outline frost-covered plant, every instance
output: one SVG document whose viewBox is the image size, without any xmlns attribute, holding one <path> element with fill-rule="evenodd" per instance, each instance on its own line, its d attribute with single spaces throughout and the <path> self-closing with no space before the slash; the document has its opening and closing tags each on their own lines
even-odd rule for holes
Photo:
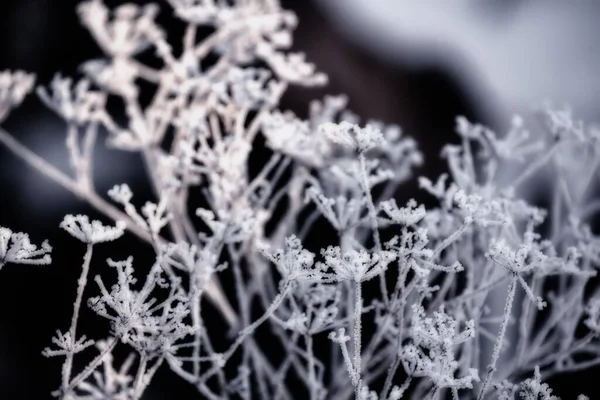
<svg viewBox="0 0 600 400">
<path fill-rule="evenodd" d="M 0 142 L 45 175 L 83 199 L 116 224 L 111 227 L 82 215 L 67 215 L 59 226 L 86 246 L 69 330 L 57 333 L 43 355 L 64 358 L 60 386 L 53 394 L 63 399 L 141 399 L 159 368 L 168 368 L 198 391 L 198 398 L 331 399 L 399 400 L 403 398 L 556 399 L 544 380 L 553 375 L 590 368 L 600 363 L 600 293 L 592 286 L 600 260 L 600 241 L 590 223 L 600 209 L 596 190 L 600 157 L 600 134 L 575 120 L 568 110 L 544 110 L 548 136 L 532 139 L 523 119 L 515 116 L 505 136 L 459 116 L 456 129 L 461 143 L 444 147 L 449 172 L 436 179 L 418 177 L 421 188 L 439 204 L 428 209 L 414 199 L 399 205 L 395 194 L 423 160 L 414 140 L 403 135 L 399 127 L 360 119 L 346 108 L 347 98 L 336 95 L 311 103 L 307 121 L 276 108 L 288 85 L 319 86 L 327 79 L 300 55 L 289 52 L 296 15 L 281 8 L 278 0 L 168 0 L 175 16 L 186 25 L 182 46 L 171 46 L 156 19 L 159 6 L 126 4 L 110 11 L 101 0 L 84 0 L 77 11 L 105 56 L 83 64 L 84 78 L 78 81 L 57 75 L 48 88 L 38 87 L 38 96 L 67 123 L 66 143 L 72 171 L 65 175 L 0 129 Z M 139 209 L 127 183 L 117 183 L 106 195 L 95 190 L 93 151 L 100 133 L 115 150 L 140 153 L 155 195 Z M 95 273 L 95 285 L 88 285 L 89 272 L 103 267 L 92 263 L 93 246 L 119 239 L 127 230 L 147 242 L 156 257 L 146 273 L 129 259 L 106 262 L 117 280 Z M 0 227 L 0 263 L 50 264 L 50 245 L 34 246 L 27 235 Z M 33 88 L 33 76 L 22 72 L 0 73 L 0 121 Z M 110 322 L 110 333 L 78 335 L 77 328 L 82 303 Z M 552 201 L 547 208 L 539 207 L 522 187 L 535 183 L 546 169 L 553 173 L 553 182 L 539 185 Z M 206 317 L 204 298 L 222 315 L 233 336 L 228 336 Z M 124 120 L 108 113 L 107 100 L 119 99 L 125 108 Z M 118 368 L 114 364 L 116 346 L 128 348 L 131 354 Z M 506 293 L 502 313 L 492 312 L 497 292 Z M 73 373 L 75 355 L 92 360 L 79 372 Z M 506 166 L 518 166 L 518 174 L 508 181 L 500 177 Z M 157 55 L 161 65 L 142 63 L 149 51 Z M 323 225 L 329 223 L 335 235 L 323 236 Z"/>
<path fill-rule="evenodd" d="M 40 247 L 35 245 L 30 242 L 29 235 L 21 232 L 13 232 L 8 228 L 0 227 L 0 270 L 6 263 L 23 264 L 44 265 L 52 263 L 50 253 L 52 248 L 47 241 L 44 241 Z"/>
</svg>

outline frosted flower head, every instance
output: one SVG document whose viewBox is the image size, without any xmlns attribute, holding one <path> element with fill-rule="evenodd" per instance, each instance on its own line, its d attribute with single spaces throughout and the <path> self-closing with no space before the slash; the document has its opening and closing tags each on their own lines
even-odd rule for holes
<svg viewBox="0 0 600 400">
<path fill-rule="evenodd" d="M 584 322 L 587 327 L 596 335 L 600 335 L 600 297 L 596 296 L 591 299 L 588 304 L 586 308 L 587 319 Z"/>
<path fill-rule="evenodd" d="M 344 196 L 339 196 L 332 198 L 325 196 L 320 190 L 313 186 L 307 189 L 305 193 L 305 203 L 312 201 L 320 212 L 332 225 L 337 231 L 342 232 L 359 224 L 362 218 L 361 213 L 364 209 L 366 202 L 365 198 L 353 198 L 349 199 Z"/>
<path fill-rule="evenodd" d="M 123 221 L 117 221 L 116 226 L 112 227 L 103 225 L 100 221 L 96 220 L 90 221 L 88 216 L 84 215 L 66 215 L 60 225 L 60 227 L 67 231 L 71 235 L 84 243 L 90 244 L 94 244 L 116 240 L 123 235 L 126 228 L 126 223 Z"/>
<path fill-rule="evenodd" d="M 119 185 L 116 185 L 108 191 L 108 196 L 114 201 L 120 204 L 126 204 L 130 202 L 133 196 L 133 194 L 130 188 L 127 184 L 123 184 Z"/>
<path fill-rule="evenodd" d="M 349 280 L 358 283 L 367 281 L 384 272 L 387 268 L 388 264 L 395 260 L 396 256 L 392 251 L 381 251 L 377 253 L 370 254 L 365 250 L 353 250 L 342 252 L 339 246 L 330 246 L 321 252 L 325 260 L 321 268 L 328 267 L 332 269 L 336 280 Z"/>
<path fill-rule="evenodd" d="M 311 252 L 303 248 L 300 239 L 293 235 L 285 239 L 285 245 L 283 249 L 272 251 L 264 244 L 259 246 L 259 251 L 269 260 L 275 264 L 285 281 L 305 280 L 314 281 L 319 281 L 323 279 L 322 271 L 318 267 L 314 268 L 314 259 L 315 255 Z"/>
<path fill-rule="evenodd" d="M 167 225 L 171 218 L 171 215 L 167 211 L 166 197 L 162 196 L 158 204 L 150 202 L 146 202 L 142 209 L 141 208 L 142 215 L 146 218 L 146 222 L 149 232 L 156 235 Z"/>
<path fill-rule="evenodd" d="M 398 207 L 394 199 L 388 200 L 380 203 L 379 207 L 389 218 L 393 222 L 407 226 L 415 225 L 427 215 L 424 205 L 418 205 L 414 199 L 409 200 L 405 207 Z"/>
<path fill-rule="evenodd" d="M 556 396 L 552 395 L 552 391 L 553 391 L 547 383 L 543 383 L 542 380 L 540 371 L 539 366 L 536 365 L 533 378 L 529 378 L 522 382 L 520 386 L 519 395 L 522 399 L 538 399 L 538 398 L 546 400 L 561 400 Z"/>
<path fill-rule="evenodd" d="M 147 48 L 151 42 L 151 39 L 162 34 L 153 21 L 159 9 L 154 3 L 141 7 L 130 3 L 122 5 L 116 8 L 111 16 L 109 11 L 102 0 L 88 0 L 78 5 L 78 11 L 81 21 L 90 31 L 98 43 L 106 53 L 112 56 L 130 57 Z"/>
<path fill-rule="evenodd" d="M 301 334 L 307 334 L 314 335 L 324 331 L 327 331 L 339 325 L 339 306 L 341 299 L 341 291 L 337 285 L 306 281 L 296 281 L 292 293 L 293 299 L 290 303 L 290 309 L 286 311 L 282 311 L 282 319 L 286 321 L 286 328 L 293 330 Z"/>
<path fill-rule="evenodd" d="M 281 152 L 290 156 L 302 163 L 312 167 L 321 167 L 325 165 L 332 152 L 332 145 L 320 135 L 317 135 L 310 127 L 309 122 L 298 119 L 293 114 L 274 111 L 263 119 L 262 129 L 263 133 L 267 140 L 267 145 L 274 150 Z"/>
<path fill-rule="evenodd" d="M 522 278 L 521 275 L 529 273 L 542 274 L 546 272 L 548 262 L 553 258 L 542 252 L 544 245 L 533 241 L 532 239 L 527 240 L 527 236 L 525 242 L 518 247 L 515 251 L 502 239 L 492 242 L 486 256 L 493 261 L 505 268 L 515 276 L 519 277 L 519 282 L 526 294 L 535 305 L 541 310 L 546 306 L 546 303 L 541 297 L 534 294 L 531 289 Z"/>
<path fill-rule="evenodd" d="M 37 93 L 41 100 L 52 110 L 67 121 L 79 124 L 98 119 L 104 110 L 105 103 L 106 99 L 104 94 L 90 90 L 91 81 L 82 78 L 74 87 L 71 78 L 63 78 L 60 74 L 56 74 L 50 84 L 49 89 L 42 87 L 37 88 Z"/>
<path fill-rule="evenodd" d="M 212 90 L 217 96 L 219 100 L 225 104 L 241 108 L 247 108 L 252 110 L 257 109 L 264 105 L 269 105 L 273 106 L 277 101 L 277 83 L 272 78 L 271 72 L 265 69 L 253 68 L 231 68 L 223 79 L 213 84 Z"/>
<path fill-rule="evenodd" d="M 56 345 L 58 349 L 53 350 L 49 348 L 43 349 L 45 350 L 41 353 L 46 357 L 63 356 L 71 353 L 75 354 L 80 352 L 90 346 L 94 344 L 94 340 L 87 340 L 85 335 L 76 340 L 72 337 L 70 332 L 62 333 L 60 331 L 56 331 L 56 336 L 52 338 L 52 343 Z"/>
<path fill-rule="evenodd" d="M 349 337 L 346 333 L 345 328 L 339 328 L 337 332 L 335 331 L 331 331 L 328 336 L 329 339 L 336 343 L 342 344 L 347 342 L 351 340 L 350 335 Z"/>
<path fill-rule="evenodd" d="M 141 353 L 154 356 L 175 351 L 172 344 L 195 331 L 195 327 L 188 326 L 185 322 L 189 314 L 188 299 L 183 294 L 177 282 L 168 283 L 162 275 L 162 270 L 158 263 L 154 265 L 140 291 L 134 290 L 133 285 L 137 282 L 134 277 L 133 258 L 129 256 L 128 260 L 117 262 L 108 259 L 108 265 L 117 270 L 117 283 L 108 290 L 99 276 L 94 278 L 100 289 L 100 295 L 89 299 L 88 303 L 94 312 L 107 319 L 111 322 L 112 334 L 126 344 L 130 345 Z M 171 289 L 167 299 L 160 303 L 152 296 L 156 289 Z"/>
<path fill-rule="evenodd" d="M 454 354 L 454 348 L 475 336 L 474 320 L 466 321 L 464 330 L 459 332 L 458 327 L 459 321 L 446 313 L 442 308 L 431 317 L 427 317 L 424 309 L 420 306 L 413 305 L 412 336 L 414 343 L 401 347 L 401 353 L 402 361 L 407 371 L 415 377 L 426 377 L 432 380 L 435 385 L 440 388 L 449 387 L 458 389 L 473 388 L 473 381 L 479 381 L 478 370 L 471 368 L 467 369 L 467 374 L 458 379 L 454 376 L 459 366 Z"/>
<path fill-rule="evenodd" d="M 46 265 L 51 263 L 51 258 L 50 254 L 52 247 L 48 244 L 45 240 L 39 248 L 31 243 L 28 235 L 22 232 L 14 233 L 9 228 L 0 227 L 0 268 L 4 265 L 8 263 L 39 265 Z"/>
<path fill-rule="evenodd" d="M 356 152 L 362 153 L 374 148 L 385 145 L 385 141 L 382 132 L 372 125 L 368 125 L 363 128 L 348 122 L 335 123 L 329 122 L 319 126 L 319 130 L 331 141 Z"/>
<path fill-rule="evenodd" d="M 274 51 L 274 46 L 257 46 L 257 55 L 264 59 L 275 72 L 282 81 L 298 84 L 309 87 L 314 86 L 321 86 L 327 83 L 328 79 L 327 75 L 316 70 L 316 66 L 312 63 L 306 61 L 305 53 L 295 53 L 285 54 L 278 51 Z"/>
<path fill-rule="evenodd" d="M 164 247 L 162 252 L 160 261 L 168 265 L 185 272 L 189 275 L 193 289 L 201 290 L 205 289 L 214 273 L 221 271 L 226 268 L 226 264 L 218 265 L 218 257 L 212 250 L 207 247 L 200 249 L 185 242 L 181 242 L 176 244 L 171 243 Z"/>
<path fill-rule="evenodd" d="M 520 274 L 532 272 L 543 267 L 543 263 L 547 261 L 548 256 L 540 251 L 537 243 L 523 243 L 515 250 L 503 239 L 492 242 L 486 255 L 491 259 L 506 268 L 511 272 L 516 274 Z"/>
<path fill-rule="evenodd" d="M 7 117 L 11 110 L 19 106 L 25 97 L 33 88 L 35 80 L 35 75 L 26 73 L 22 71 L 13 71 L 0 71 L 0 121 L 3 121 Z"/>
<path fill-rule="evenodd" d="M 474 320 L 465 321 L 465 330 L 458 332 L 459 322 L 453 317 L 447 314 L 443 308 L 433 313 L 433 317 L 427 317 L 424 308 L 421 306 L 413 305 L 412 331 L 413 339 L 417 344 L 430 349 L 446 345 L 456 346 L 475 336 Z"/>
<path fill-rule="evenodd" d="M 196 0 L 168 0 L 174 10 L 175 15 L 179 18 L 187 22 L 197 25 L 209 25 L 215 23 L 219 14 L 227 11 L 211 2 L 208 2 Z"/>
<path fill-rule="evenodd" d="M 485 227 L 495 225 L 502 225 L 510 222 L 511 218 L 505 210 L 505 204 L 500 200 L 488 200 L 477 194 L 467 194 L 462 190 L 458 190 L 454 195 L 454 201 L 458 208 L 464 216 L 466 223 L 474 223 Z"/>
</svg>

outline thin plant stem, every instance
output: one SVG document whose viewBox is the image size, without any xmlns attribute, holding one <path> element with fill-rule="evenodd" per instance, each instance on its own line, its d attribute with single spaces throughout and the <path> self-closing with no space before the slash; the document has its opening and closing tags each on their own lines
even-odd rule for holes
<svg viewBox="0 0 600 400">
<path fill-rule="evenodd" d="M 496 370 L 496 365 L 499 358 L 501 349 L 504 343 L 504 339 L 506 331 L 511 315 L 512 305 L 514 300 L 518 279 L 518 275 L 514 274 L 509 286 L 502 319 L 499 332 L 493 349 L 491 361 L 487 369 L 487 374 L 478 394 L 477 400 L 483 400 L 489 386 L 493 377 L 493 375 Z"/>
<path fill-rule="evenodd" d="M 89 271 L 93 250 L 93 244 L 89 243 L 87 247 L 84 257 L 81 274 L 78 280 L 78 285 L 76 299 L 74 303 L 74 307 L 69 332 L 72 344 L 74 345 L 77 341 L 76 336 L 76 332 L 80 309 L 84 291 L 87 284 Z M 67 353 L 62 372 L 62 379 L 63 391 L 67 388 L 69 383 L 74 355 L 73 350 Z"/>
<path fill-rule="evenodd" d="M 76 387 L 84 380 L 92 374 L 108 354 L 113 350 L 116 345 L 118 340 L 117 338 L 113 338 L 102 352 L 95 357 L 86 367 L 81 373 L 75 376 L 63 393 L 63 395 L 69 393 Z"/>
</svg>

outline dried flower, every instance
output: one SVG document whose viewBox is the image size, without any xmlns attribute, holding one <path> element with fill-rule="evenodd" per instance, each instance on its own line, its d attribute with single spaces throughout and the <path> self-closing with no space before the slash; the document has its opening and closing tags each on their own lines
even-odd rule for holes
<svg viewBox="0 0 600 400">
<path fill-rule="evenodd" d="M 48 253 L 52 252 L 52 247 L 45 240 L 39 248 L 31 243 L 28 235 L 22 232 L 14 233 L 9 228 L 0 227 L 0 268 L 8 263 L 39 265 L 46 265 L 51 263 L 51 257 Z"/>
</svg>

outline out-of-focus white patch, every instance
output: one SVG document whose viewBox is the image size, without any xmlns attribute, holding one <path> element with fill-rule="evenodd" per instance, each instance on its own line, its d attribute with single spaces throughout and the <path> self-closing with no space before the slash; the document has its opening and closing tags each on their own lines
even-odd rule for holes
<svg viewBox="0 0 600 400">
<path fill-rule="evenodd" d="M 465 0 L 446 1 L 432 0 L 406 1 L 374 0 L 351 0 L 341 1 L 319 0 L 329 17 L 344 34 L 379 57 L 390 62 L 414 66 L 441 64 L 451 69 L 475 95 L 479 95 L 490 107 L 505 107 L 510 110 L 527 109 L 548 100 L 561 104 L 570 104 L 579 116 L 589 120 L 597 120 L 600 101 L 600 42 L 596 39 L 600 32 L 597 22 L 600 12 L 600 3 L 591 1 L 565 2 L 518 1 L 498 2 L 484 2 Z"/>
</svg>

